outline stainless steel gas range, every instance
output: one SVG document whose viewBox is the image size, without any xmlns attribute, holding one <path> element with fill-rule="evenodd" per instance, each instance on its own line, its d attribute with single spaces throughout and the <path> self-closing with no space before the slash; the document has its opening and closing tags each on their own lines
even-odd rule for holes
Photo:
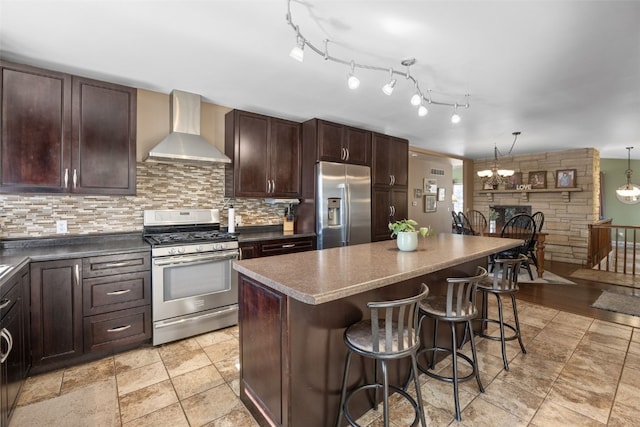
<svg viewBox="0 0 640 427">
<path fill-rule="evenodd" d="M 220 231 L 219 213 L 218 209 L 196 209 L 192 210 L 144 210 L 143 237 L 151 244 L 152 258 L 152 298 L 153 346 L 237 324 L 238 314 L 238 298 L 237 275 L 232 274 L 232 261 L 239 256 L 237 235 Z"/>
</svg>

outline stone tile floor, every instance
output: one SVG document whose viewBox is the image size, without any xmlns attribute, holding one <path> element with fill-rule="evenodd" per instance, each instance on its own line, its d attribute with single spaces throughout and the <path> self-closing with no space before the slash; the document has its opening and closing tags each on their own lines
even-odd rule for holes
<svg viewBox="0 0 640 427">
<path fill-rule="evenodd" d="M 499 342 L 477 338 L 481 376 L 486 392 L 480 393 L 474 380 L 460 384 L 462 422 L 454 421 L 452 385 L 421 375 L 422 393 L 428 424 L 436 426 L 460 425 L 469 426 L 631 426 L 640 423 L 640 330 L 519 301 L 518 307 L 527 354 L 522 354 L 516 340 L 507 344 L 510 371 L 503 370 Z M 146 347 L 75 367 L 30 377 L 23 388 L 10 427 L 35 426 L 257 426 L 239 399 L 238 365 L 238 327 L 233 327 L 158 347 Z M 393 426 L 410 425 L 414 415 L 410 405 L 394 397 L 391 412 Z M 380 407 L 378 412 L 371 410 L 360 419 L 362 426 L 382 426 Z M 445 359 L 436 366 L 437 370 L 448 368 L 449 361 Z"/>
</svg>

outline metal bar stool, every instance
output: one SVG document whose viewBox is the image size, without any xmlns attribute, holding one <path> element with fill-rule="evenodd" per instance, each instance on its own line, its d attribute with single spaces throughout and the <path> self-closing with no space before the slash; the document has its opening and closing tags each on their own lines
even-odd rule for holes
<svg viewBox="0 0 640 427">
<path fill-rule="evenodd" d="M 519 291 L 518 282 L 518 276 L 521 264 L 527 260 L 527 255 L 521 254 L 518 258 L 500 259 L 495 259 L 495 267 L 492 279 L 488 277 L 478 285 L 478 291 L 483 292 L 484 294 L 482 310 L 482 318 L 476 319 L 482 322 L 481 331 L 478 335 L 485 338 L 497 341 L 501 341 L 502 355 L 505 370 L 509 371 L 506 349 L 506 341 L 517 339 L 521 348 L 523 354 L 526 354 L 526 350 L 522 341 L 515 295 Z M 502 299 L 502 295 L 509 295 L 511 299 L 513 309 L 515 326 L 504 322 Z M 487 318 L 487 298 L 488 294 L 492 294 L 496 296 L 498 307 L 498 319 L 491 319 Z M 486 322 L 490 322 L 499 324 L 500 336 L 495 336 L 484 333 Z M 514 334 L 507 336 L 505 335 L 505 328 L 508 328 Z"/>
<path fill-rule="evenodd" d="M 429 289 L 423 282 L 419 294 L 413 297 L 394 301 L 374 302 L 367 303 L 367 307 L 371 309 L 371 318 L 355 323 L 346 329 L 344 335 L 344 341 L 348 349 L 344 371 L 339 414 L 336 425 L 339 426 L 343 415 L 351 426 L 358 426 L 350 415 L 348 407 L 350 400 L 357 392 L 368 389 L 374 389 L 374 409 L 377 409 L 379 388 L 383 388 L 383 407 L 384 427 L 389 426 L 389 392 L 390 388 L 404 396 L 413 406 L 416 412 L 416 417 L 412 425 L 416 425 L 419 419 L 422 425 L 426 427 L 418 375 L 416 354 L 420 345 L 418 306 L 419 301 L 428 295 Z M 362 385 L 347 393 L 348 376 L 352 353 L 375 359 L 375 383 Z M 402 388 L 388 384 L 387 365 L 387 360 L 404 358 L 411 357 L 411 371 L 409 375 L 413 378 L 416 390 L 416 400 L 412 397 Z M 382 384 L 377 379 L 377 363 L 380 359 L 382 375 Z"/>
<path fill-rule="evenodd" d="M 477 317 L 478 311 L 475 304 L 476 296 L 476 289 L 479 282 L 487 277 L 487 270 L 482 267 L 477 267 L 476 275 L 471 277 L 447 278 L 447 290 L 446 295 L 438 295 L 430 296 L 421 302 L 419 308 L 421 317 L 420 326 L 425 317 L 434 318 L 433 346 L 429 348 L 421 348 L 417 356 L 431 352 L 430 366 L 428 368 L 418 362 L 418 368 L 428 376 L 444 381 L 453 383 L 456 420 L 461 421 L 458 387 L 458 383 L 475 377 L 480 391 L 485 392 L 480 379 L 478 368 L 476 348 L 471 327 L 471 320 Z M 465 337 L 468 334 L 472 352 L 472 359 L 458 351 L 458 344 L 456 336 L 456 324 L 464 322 Z M 452 376 L 447 376 L 433 372 L 438 352 L 452 355 Z M 451 335 L 451 348 L 437 346 L 438 321 L 444 321 L 450 323 Z M 469 364 L 472 371 L 467 375 L 462 377 L 458 376 L 458 358 Z"/>
</svg>

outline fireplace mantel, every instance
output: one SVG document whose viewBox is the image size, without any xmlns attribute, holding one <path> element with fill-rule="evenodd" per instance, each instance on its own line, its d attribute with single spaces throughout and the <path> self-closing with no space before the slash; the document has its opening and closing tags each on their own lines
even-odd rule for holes
<svg viewBox="0 0 640 427">
<path fill-rule="evenodd" d="M 482 195 L 486 195 L 489 202 L 494 202 L 494 194 L 513 193 L 521 193 L 521 201 L 529 201 L 529 193 L 561 193 L 564 202 L 570 202 L 570 193 L 575 192 L 581 192 L 583 188 L 558 188 L 556 189 L 539 189 L 517 190 L 481 190 L 478 194 Z"/>
</svg>

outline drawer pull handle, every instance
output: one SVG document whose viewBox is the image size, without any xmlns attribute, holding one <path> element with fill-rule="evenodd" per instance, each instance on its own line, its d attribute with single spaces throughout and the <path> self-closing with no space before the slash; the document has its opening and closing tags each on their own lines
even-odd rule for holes
<svg viewBox="0 0 640 427">
<path fill-rule="evenodd" d="M 295 244 L 284 244 L 283 243 L 282 248 L 292 248 L 296 246 Z"/>
<path fill-rule="evenodd" d="M 130 325 L 125 325 L 127 326 L 116 327 L 116 328 L 109 329 L 106 331 L 110 333 L 115 332 L 120 332 L 128 329 L 132 326 Z"/>
<path fill-rule="evenodd" d="M 111 268 L 127 266 L 130 263 L 128 262 L 118 262 L 120 263 L 115 263 L 105 264 L 105 268 Z"/>
<path fill-rule="evenodd" d="M 115 296 L 125 294 L 130 292 L 132 290 L 130 289 L 126 289 L 124 290 L 115 291 L 111 292 L 108 292 L 107 295 L 111 296 Z"/>
<path fill-rule="evenodd" d="M 3 309 L 8 306 L 11 302 L 11 300 L 9 299 L 4 299 L 0 301 L 0 309 Z"/>
</svg>

